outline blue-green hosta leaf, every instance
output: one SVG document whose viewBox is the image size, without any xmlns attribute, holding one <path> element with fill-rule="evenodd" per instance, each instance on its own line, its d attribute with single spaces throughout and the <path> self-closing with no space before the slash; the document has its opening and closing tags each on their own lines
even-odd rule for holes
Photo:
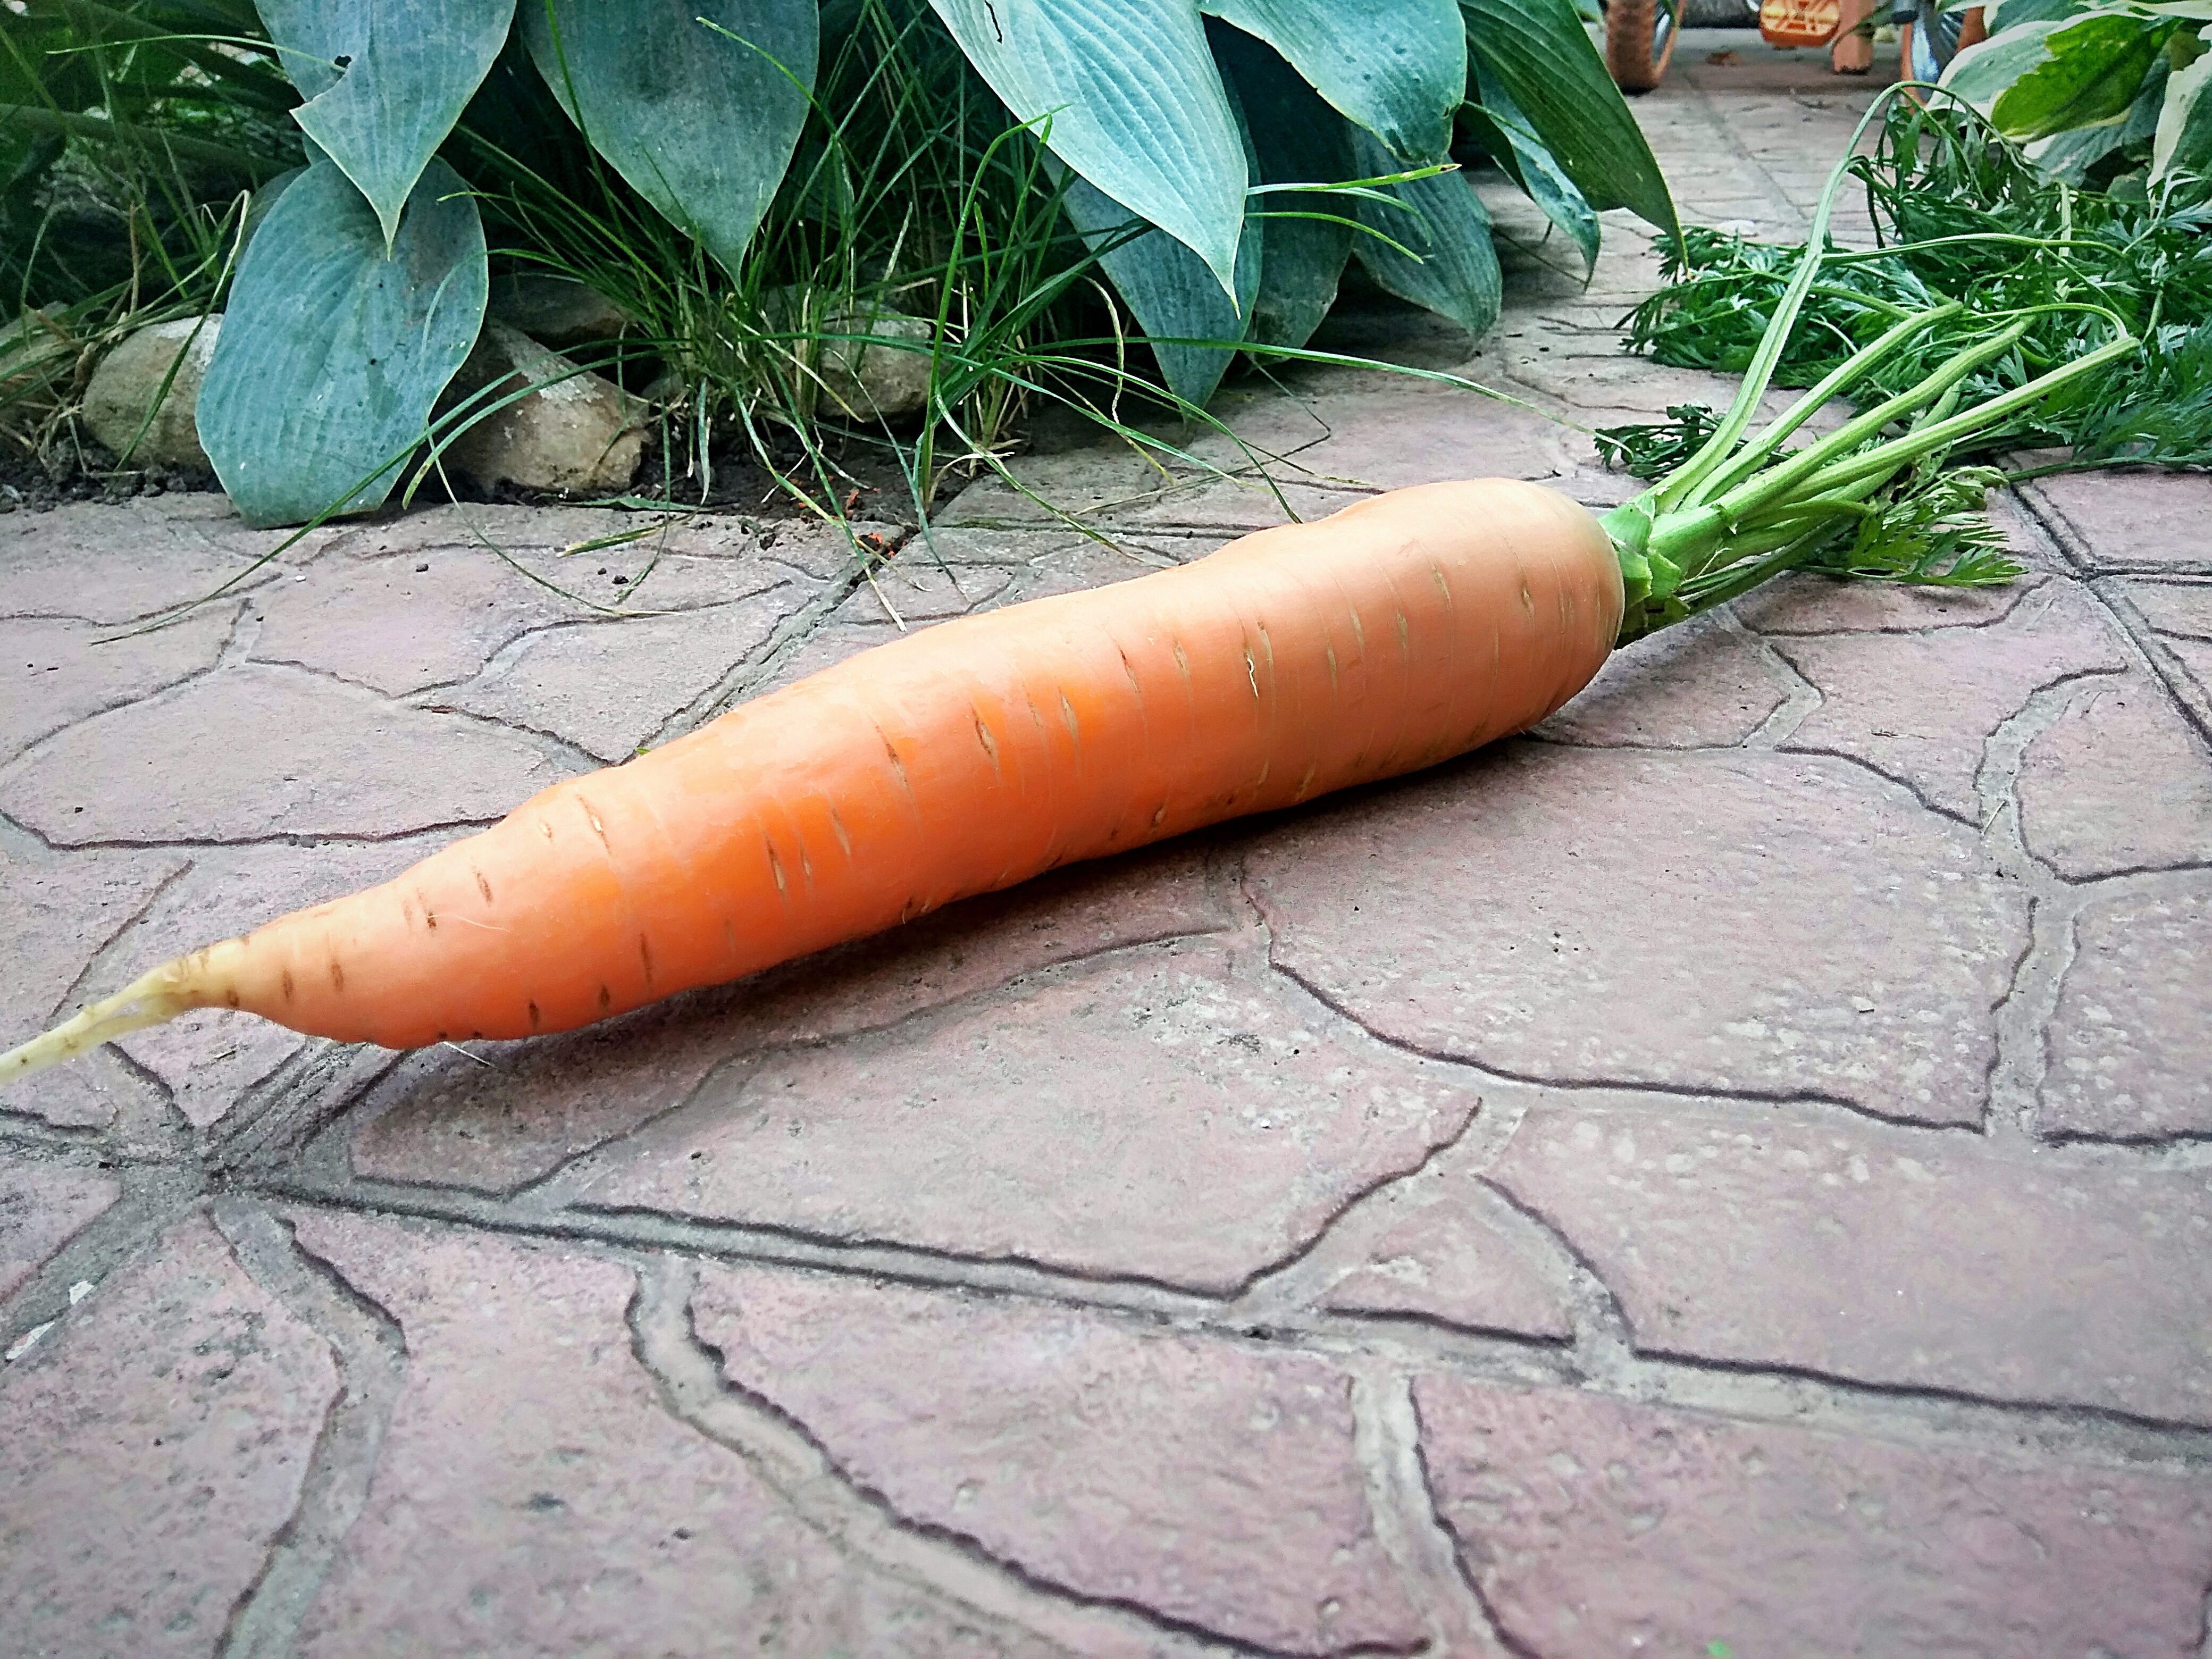
<svg viewBox="0 0 2212 1659">
<path fill-rule="evenodd" d="M 733 275 L 786 170 L 802 128 L 817 69 L 818 12 L 814 0 L 522 0 L 524 39 L 540 74 L 597 150 L 661 213 L 694 238 Z"/>
<path fill-rule="evenodd" d="M 1271 45 L 1333 107 L 1378 137 L 1401 161 L 1419 165 L 1445 160 L 1451 137 L 1453 112 L 1464 99 L 1466 86 L 1466 30 L 1455 0 L 1397 0 L 1390 5 L 1346 3 L 1345 0 L 1200 0 L 1201 9 Z"/>
<path fill-rule="evenodd" d="M 1360 222 L 1420 257 L 1416 259 L 1370 234 L 1355 240 L 1354 253 L 1378 285 L 1395 295 L 1444 316 L 1478 337 L 1497 321 L 1502 298 L 1502 276 L 1491 237 L 1491 219 L 1464 173 L 1456 171 L 1384 187 L 1413 211 L 1363 198 L 1357 201 Z M 1354 132 L 1355 164 L 1366 178 L 1396 171 L 1379 143 L 1364 132 Z"/>
<path fill-rule="evenodd" d="M 281 54 L 279 61 L 307 100 L 292 112 L 301 129 L 344 171 L 375 209 L 388 246 L 417 179 L 489 70 L 507 36 L 517 0 L 258 0 L 258 9 Z"/>
<path fill-rule="evenodd" d="M 2147 73 L 2159 58 L 2173 24 L 2101 10 L 2060 23 L 2042 40 L 2047 59 L 2031 67 L 1995 99 L 1990 112 L 1999 131 L 2017 141 L 2038 138 L 2066 130 L 2124 119 L 2135 102 Z"/>
<path fill-rule="evenodd" d="M 302 522 L 327 512 L 370 511 L 385 501 L 411 442 L 421 436 L 437 397 L 466 358 L 481 325 L 489 291 L 485 239 L 475 201 L 450 167 L 433 160 L 407 204 L 389 254 L 375 211 L 333 161 L 320 161 L 289 185 L 240 260 L 222 329 L 199 397 L 196 418 L 201 443 L 239 512 L 255 526 Z"/>
<path fill-rule="evenodd" d="M 2202 178 L 2212 177 L 2212 97 L 2205 90 L 2212 82 L 2212 52 L 2206 52 L 2169 76 L 2154 139 L 2150 181 L 2156 185 L 2171 172 L 2180 171 Z M 2212 36 L 2212 28 L 2201 33 Z"/>
<path fill-rule="evenodd" d="M 1357 231 L 1352 199 L 1322 191 L 1272 191 L 1255 198 L 1253 217 L 1263 249 L 1258 291 L 1248 308 L 1247 342 L 1294 349 L 1304 346 L 1334 302 Z M 1241 31 L 1224 28 L 1215 38 L 1216 56 L 1246 119 L 1258 176 L 1264 185 L 1334 184 L 1355 177 L 1349 126 L 1275 51 Z"/>
<path fill-rule="evenodd" d="M 1679 222 L 1668 187 L 1640 129 L 1613 83 L 1570 0 L 1461 0 L 1471 58 L 1491 73 L 1518 106 L 1540 141 L 1594 210 L 1626 207 L 1658 228 L 1679 236 Z"/>
<path fill-rule="evenodd" d="M 1243 148 L 1194 0 L 930 0 L 969 61 L 1019 120 L 1049 118 L 1048 147 L 1079 176 L 1196 252 L 1225 293 L 1233 293 L 1248 179 Z"/>
<path fill-rule="evenodd" d="M 1186 246 L 1155 228 L 1124 240 L 1138 217 L 1077 175 L 1068 178 L 1063 209 L 1087 246 L 1100 252 L 1100 264 L 1148 340 L 1170 392 L 1194 405 L 1206 404 L 1234 359 L 1237 344 L 1243 339 L 1262 274 L 1263 243 L 1256 219 L 1247 227 L 1236 265 L 1237 293 L 1233 304 L 1203 261 Z M 1223 341 L 1220 347 L 1167 343 L 1176 340 Z"/>
<path fill-rule="evenodd" d="M 1504 87 L 1485 64 L 1476 64 L 1474 76 L 1480 107 L 1475 112 L 1496 141 L 1489 146 L 1494 157 L 1553 222 L 1573 241 L 1584 260 L 1586 276 L 1593 271 L 1600 245 L 1600 226 L 1595 212 L 1537 136 Z"/>
</svg>

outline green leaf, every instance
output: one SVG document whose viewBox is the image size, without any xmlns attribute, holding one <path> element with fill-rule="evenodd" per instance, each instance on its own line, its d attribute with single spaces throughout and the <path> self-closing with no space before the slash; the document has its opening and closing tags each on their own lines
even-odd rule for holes
<svg viewBox="0 0 2212 1659">
<path fill-rule="evenodd" d="M 2204 95 L 2207 84 L 2212 82 L 2212 52 L 2206 52 L 2170 75 L 2155 130 L 2150 178 L 2154 185 L 2176 169 L 2203 178 L 2212 177 L 2212 96 Z"/>
<path fill-rule="evenodd" d="M 1446 159 L 1451 137 L 1453 112 L 1463 100 L 1466 83 L 1466 32 L 1455 0 L 1398 0 L 1388 6 L 1348 3 L 1342 0 L 1200 0 L 1200 9 L 1272 46 L 1329 105 L 1376 137 L 1403 161 L 1418 166 Z"/>
<path fill-rule="evenodd" d="M 279 61 L 307 100 L 292 112 L 300 127 L 349 177 L 374 207 L 388 246 L 417 179 L 493 64 L 509 32 L 516 0 L 258 0 L 258 9 L 272 40 L 284 50 Z"/>
<path fill-rule="evenodd" d="M 1524 114 L 1532 129 L 1593 209 L 1625 207 L 1680 240 L 1680 225 L 1671 196 L 1650 148 L 1569 0 L 1462 0 L 1471 58 L 1489 71 Z"/>
<path fill-rule="evenodd" d="M 2005 29 L 1957 53 L 1939 82 L 1957 94 L 1985 116 L 1997 99 L 2026 74 L 2049 61 L 2048 38 L 2063 25 L 2063 20 L 2037 20 Z"/>
<path fill-rule="evenodd" d="M 1194 0 L 930 0 L 970 62 L 1018 120 L 1036 121 L 1052 151 L 1100 191 L 1196 252 L 1226 294 L 1233 294 L 1248 179 L 1243 148 Z"/>
<path fill-rule="evenodd" d="M 1352 200 L 1327 192 L 1285 191 L 1255 198 L 1253 206 L 1263 250 L 1258 289 L 1248 309 L 1247 340 L 1261 344 L 1295 349 L 1304 347 L 1333 307 L 1357 232 Z M 1259 178 L 1266 185 L 1334 184 L 1354 177 L 1350 127 L 1275 51 L 1239 30 L 1224 27 L 1215 36 L 1215 55 L 1247 120 Z"/>
<path fill-rule="evenodd" d="M 376 212 L 334 162 L 319 161 L 289 184 L 240 261 L 219 341 L 200 393 L 197 419 L 201 443 L 240 514 L 254 526 L 302 522 L 328 512 L 370 511 L 384 501 L 412 443 L 422 436 L 435 399 L 467 356 L 479 331 L 489 293 L 485 240 L 476 203 L 445 162 L 432 161 L 407 204 L 389 254 Z"/>
<path fill-rule="evenodd" d="M 1261 280 L 1265 252 L 1259 220 L 1248 218 L 1236 265 L 1237 289 L 1233 303 L 1194 252 L 1156 228 L 1128 235 L 1143 221 L 1077 175 L 1067 176 L 1063 210 L 1109 277 L 1148 340 L 1170 392 L 1191 404 L 1203 406 L 1234 360 L 1236 343 L 1243 340 Z M 1169 342 L 1212 340 L 1224 343 L 1218 347 Z M 1255 209 L 1268 198 L 1255 198 Z"/>
<path fill-rule="evenodd" d="M 1995 100 L 1990 114 L 2001 133 L 2017 141 L 2043 137 L 2059 131 L 2124 118 L 2173 25 L 2105 10 L 2060 24 L 2042 42 L 2049 59 L 2029 70 Z"/>
<path fill-rule="evenodd" d="M 557 100 L 602 156 L 642 196 L 734 275 L 786 170 L 805 117 L 817 68 L 818 15 L 814 0 L 522 0 L 523 33 L 532 59 Z"/>
<path fill-rule="evenodd" d="M 1468 112 L 1480 121 L 1489 152 L 1555 225 L 1573 241 L 1583 258 L 1586 276 L 1593 272 L 1600 245 L 1600 226 L 1595 212 L 1534 132 L 1504 86 L 1486 66 L 1477 63 L 1474 73 L 1480 105 Z"/>
<path fill-rule="evenodd" d="M 1445 317 L 1479 337 L 1497 320 L 1502 300 L 1502 277 L 1491 238 L 1489 216 L 1464 172 L 1455 171 L 1382 187 L 1413 212 L 1362 198 L 1356 202 L 1362 223 L 1420 256 L 1413 258 L 1375 236 L 1361 235 L 1354 243 L 1355 254 L 1375 281 L 1388 292 Z M 1394 171 L 1389 156 L 1370 136 L 1354 132 L 1354 165 L 1368 178 Z"/>
</svg>

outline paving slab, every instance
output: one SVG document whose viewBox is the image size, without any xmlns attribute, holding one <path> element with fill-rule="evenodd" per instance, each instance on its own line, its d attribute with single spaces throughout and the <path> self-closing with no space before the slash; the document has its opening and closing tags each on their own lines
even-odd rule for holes
<svg viewBox="0 0 2212 1659">
<path fill-rule="evenodd" d="M 2212 1556 L 2211 1068 L 2212 483 L 2118 472 L 2038 481 L 1990 504 L 2027 577 L 1972 593 L 1796 578 L 1628 650 L 1534 737 L 1413 779 L 1081 868 L 578 1034 L 386 1054 L 213 1011 L 139 1034 L 0 1099 L 0 1646 L 59 1654 L 838 1653 L 990 1656 L 1832 1654 L 2201 1657 Z M 1316 343 L 1484 382 L 1522 402 L 1311 365 L 1230 379 L 1215 411 L 1284 481 L 1271 492 L 1230 436 L 1161 428 L 1190 458 L 1051 441 L 1012 465 L 1085 528 L 987 478 L 921 534 L 714 514 L 453 503 L 326 527 L 289 546 L 199 495 L 0 515 L 0 1046 L 181 951 L 386 877 L 538 790 L 908 631 L 1200 557 L 1231 535 L 1448 473 L 1538 478 L 1595 507 L 1626 497 L 1579 428 L 1729 397 L 1729 381 L 1625 356 L 1613 324 L 1657 279 L 1650 231 L 1616 210 L 1589 281 L 1537 211 L 1491 179 L 1507 309 L 1485 340 L 1372 298 L 1340 309 Z M 1635 103 L 1691 220 L 1800 235 L 1827 163 L 1875 90 L 1733 31 L 1686 33 L 1665 88 Z"/>
</svg>

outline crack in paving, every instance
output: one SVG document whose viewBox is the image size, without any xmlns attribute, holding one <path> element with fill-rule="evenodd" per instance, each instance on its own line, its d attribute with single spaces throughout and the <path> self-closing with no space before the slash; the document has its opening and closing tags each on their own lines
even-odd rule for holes
<svg viewBox="0 0 2212 1659">
<path fill-rule="evenodd" d="M 52 1255 L 0 1303 L 0 1351 L 11 1350 L 34 1329 L 46 1326 L 39 1340 L 50 1341 L 76 1306 L 92 1297 L 72 1294 L 74 1287 L 89 1284 L 94 1296 L 110 1274 L 148 1250 L 200 1198 L 204 1187 L 194 1170 L 167 1164 L 122 1164 L 102 1158 L 95 1166 L 113 1175 L 124 1189 L 117 1200 L 69 1238 Z M 0 1389 L 4 1389 L 12 1366 L 0 1367 Z M 80 1157 L 67 1160 L 81 1168 L 94 1161 Z"/>
<path fill-rule="evenodd" d="M 286 1659 L 345 1538 L 366 1504 L 383 1439 L 404 1383 L 408 1359 L 402 1328 L 390 1313 L 346 1280 L 337 1268 L 301 1247 L 290 1227 L 251 1198 L 230 1194 L 215 1200 L 212 1217 L 241 1270 L 329 1346 L 339 1381 L 312 1451 L 294 1509 L 275 1537 L 259 1571 L 233 1607 L 220 1647 L 220 1659 Z"/>
</svg>

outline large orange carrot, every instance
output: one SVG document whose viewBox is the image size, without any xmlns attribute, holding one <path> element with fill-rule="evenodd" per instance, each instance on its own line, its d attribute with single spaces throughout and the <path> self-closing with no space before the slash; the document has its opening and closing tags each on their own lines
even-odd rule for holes
<svg viewBox="0 0 2212 1659">
<path fill-rule="evenodd" d="M 1251 534 L 1188 566 L 940 625 L 864 653 L 735 710 L 646 757 L 550 787 L 489 830 L 454 843 L 386 884 L 300 912 L 158 968 L 119 994 L 0 1059 L 2 1081 L 195 1006 L 245 1008 L 301 1031 L 394 1047 L 572 1029 L 695 986 L 729 980 L 1055 867 L 1434 763 L 1540 720 L 1585 684 L 1605 660 L 1624 622 L 1622 564 L 1606 529 L 1578 504 L 1534 483 L 1484 481 L 1426 485 L 1379 496 L 1319 521 Z"/>
</svg>

